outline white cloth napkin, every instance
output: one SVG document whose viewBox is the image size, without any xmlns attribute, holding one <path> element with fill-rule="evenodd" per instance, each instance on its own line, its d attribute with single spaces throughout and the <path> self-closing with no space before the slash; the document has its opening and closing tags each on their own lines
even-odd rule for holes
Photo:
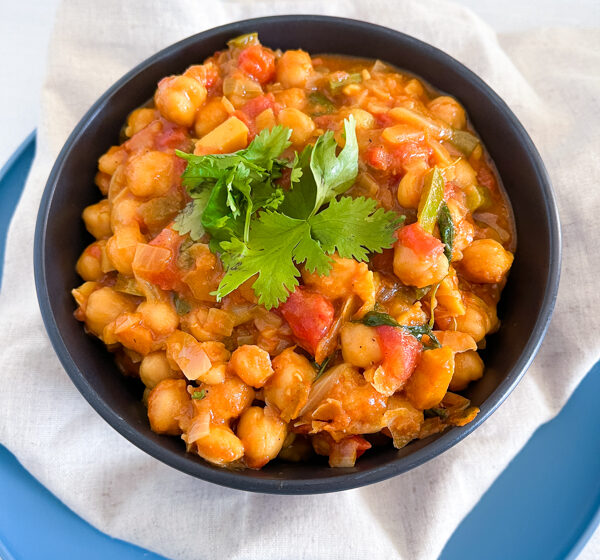
<svg viewBox="0 0 600 560">
<path fill-rule="evenodd" d="M 70 0 L 59 9 L 49 55 L 35 163 L 10 229 L 0 304 L 1 367 L 3 382 L 0 394 L 0 439 L 32 474 L 77 513 L 103 531 L 176 559 L 220 558 L 235 559 L 344 559 L 349 557 L 423 559 L 436 558 L 454 529 L 539 425 L 554 416 L 599 356 L 600 294 L 595 284 L 600 272 L 597 248 L 600 209 L 599 166 L 600 35 L 596 31 L 540 30 L 496 37 L 492 30 L 469 11 L 441 1 L 402 0 L 271 2 L 108 0 L 98 3 Z M 223 488 L 191 478 L 147 456 L 124 439 L 97 415 L 75 389 L 52 351 L 41 320 L 34 289 L 32 247 L 37 210 L 47 176 L 64 141 L 81 116 L 104 90 L 133 66 L 156 51 L 193 33 L 235 20 L 277 13 L 321 13 L 367 20 L 395 28 L 438 46 L 473 69 L 507 101 L 531 134 L 545 161 L 558 196 L 564 236 L 563 278 L 555 315 L 539 356 L 517 389 L 491 418 L 464 441 L 436 459 L 400 477 L 361 489 L 320 496 L 277 496 L 252 494 Z"/>
</svg>

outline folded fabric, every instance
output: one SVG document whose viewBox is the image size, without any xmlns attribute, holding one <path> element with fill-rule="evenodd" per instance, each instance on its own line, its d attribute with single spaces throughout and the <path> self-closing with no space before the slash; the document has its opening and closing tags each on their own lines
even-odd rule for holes
<svg viewBox="0 0 600 560">
<path fill-rule="evenodd" d="M 348 557 L 426 559 L 437 557 L 458 523 L 537 428 L 555 414 L 599 356 L 600 294 L 595 284 L 600 272 L 597 247 L 600 231 L 600 192 L 595 185 L 599 173 L 600 35 L 594 31 L 540 30 L 497 37 L 491 29 L 467 10 L 442 1 L 403 0 L 272 2 L 105 0 L 101 3 L 71 0 L 60 7 L 50 48 L 35 163 L 9 231 L 4 278 L 0 300 L 3 388 L 0 394 L 0 439 L 35 477 L 82 517 L 105 532 L 176 559 L 220 558 L 235 559 L 344 559 Z M 34 287 L 32 247 L 36 214 L 46 180 L 56 156 L 73 127 L 98 96 L 126 71 L 158 50 L 186 36 L 230 21 L 279 13 L 320 13 L 366 20 L 398 29 L 443 49 L 475 71 L 502 96 L 520 118 L 540 150 L 556 190 L 563 226 L 564 246 L 563 279 L 554 317 L 540 354 L 517 389 L 489 420 L 459 445 L 414 471 L 369 487 L 328 495 L 306 496 L 257 495 L 223 488 L 189 477 L 144 454 L 119 435 L 95 413 L 71 383 L 52 350 L 39 313 Z"/>
</svg>

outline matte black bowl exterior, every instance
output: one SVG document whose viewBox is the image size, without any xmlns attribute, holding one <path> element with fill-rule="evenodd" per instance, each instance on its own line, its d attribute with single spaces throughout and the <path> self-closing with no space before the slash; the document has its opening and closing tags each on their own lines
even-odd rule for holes
<svg viewBox="0 0 600 560">
<path fill-rule="evenodd" d="M 124 76 L 99 99 L 78 124 L 64 146 L 49 177 L 39 211 L 35 240 L 35 270 L 37 291 L 43 318 L 55 351 L 79 391 L 107 422 L 134 444 L 156 458 L 190 475 L 229 487 L 258 492 L 299 494 L 338 491 L 377 482 L 410 470 L 450 448 L 476 429 L 502 402 L 514 388 L 530 364 L 547 329 L 557 293 L 560 267 L 560 229 L 555 201 L 544 166 L 529 136 L 510 109 L 481 79 L 451 57 L 429 45 L 401 33 L 355 20 L 317 16 L 280 16 L 238 22 L 195 35 L 157 53 Z M 93 182 L 98 157 L 119 140 L 119 131 L 128 113 L 152 96 L 158 81 L 164 76 L 180 72 L 223 48 L 228 38 L 258 30 L 262 43 L 277 49 L 304 49 L 313 53 L 335 53 L 382 59 L 422 77 L 435 87 L 460 99 L 496 164 L 515 212 L 518 240 L 516 259 L 498 311 L 503 323 L 498 333 L 490 337 L 484 358 L 487 366 L 485 377 L 470 387 L 466 394 L 482 411 L 472 423 L 395 450 L 391 446 L 368 451 L 353 468 L 330 469 L 322 459 L 310 464 L 273 461 L 261 470 L 230 471 L 214 467 L 193 454 L 187 454 L 180 438 L 155 435 L 150 429 L 138 382 L 122 377 L 102 343 L 85 334 L 82 325 L 73 318 L 74 304 L 69 290 L 81 283 L 74 269 L 79 254 L 92 241 L 81 220 L 82 209 L 100 198 Z"/>
</svg>

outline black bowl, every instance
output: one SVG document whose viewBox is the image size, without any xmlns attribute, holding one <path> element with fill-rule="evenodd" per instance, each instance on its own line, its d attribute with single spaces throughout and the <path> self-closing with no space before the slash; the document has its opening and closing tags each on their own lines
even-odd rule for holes
<svg viewBox="0 0 600 560">
<path fill-rule="evenodd" d="M 561 247 L 559 221 L 554 197 L 543 163 L 528 134 L 504 102 L 475 74 L 440 50 L 401 33 L 364 22 L 331 17 L 295 15 L 263 18 L 234 23 L 195 35 L 157 53 L 124 76 L 103 95 L 84 116 L 66 142 L 48 179 L 38 216 L 35 239 L 35 278 L 41 311 L 51 342 L 71 380 L 96 411 L 124 437 L 157 459 L 193 476 L 229 487 L 260 492 L 299 494 L 344 490 L 380 481 L 412 469 L 453 446 L 474 430 L 502 403 L 526 371 L 541 343 L 551 317 L 559 281 Z M 81 324 L 73 318 L 74 304 L 69 291 L 81 282 L 74 269 L 78 256 L 92 240 L 84 228 L 80 215 L 84 207 L 100 199 L 93 182 L 98 157 L 119 140 L 119 131 L 128 113 L 151 97 L 158 82 L 163 76 L 181 72 L 223 48 L 229 38 L 257 30 L 263 43 L 273 48 L 290 49 L 302 48 L 312 53 L 335 53 L 381 59 L 422 77 L 435 87 L 458 98 L 467 111 L 496 164 L 513 206 L 518 236 L 518 252 L 498 311 L 503 323 L 498 333 L 490 337 L 485 353 L 486 375 L 465 393 L 482 410 L 472 423 L 409 445 L 400 451 L 390 447 L 376 448 L 362 457 L 354 468 L 329 468 L 325 462 L 295 464 L 275 460 L 260 470 L 231 471 L 212 466 L 195 455 L 187 454 L 180 438 L 158 436 L 150 430 L 139 383 L 121 376 L 102 343 L 85 334 Z"/>
</svg>

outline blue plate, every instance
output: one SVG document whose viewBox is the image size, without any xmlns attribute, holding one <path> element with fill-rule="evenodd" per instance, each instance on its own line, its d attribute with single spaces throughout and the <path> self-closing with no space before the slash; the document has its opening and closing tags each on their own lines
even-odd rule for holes
<svg viewBox="0 0 600 560">
<path fill-rule="evenodd" d="M 593 419 L 600 390 L 600 362 L 586 377 L 557 417 L 537 430 L 527 444 L 496 481 L 454 533 L 441 554 L 441 560 L 572 559 L 577 556 L 600 522 L 600 423 Z M 73 558 L 124 560 L 165 560 L 163 557 L 103 534 L 77 516 L 32 477 L 6 448 L 0 446 L 0 556 L 5 560 L 25 560 L 43 558 L 49 560 Z M 6 233 L 10 219 L 23 188 L 35 151 L 35 134 L 31 133 L 0 173 L 0 280 L 2 269 Z"/>
</svg>

